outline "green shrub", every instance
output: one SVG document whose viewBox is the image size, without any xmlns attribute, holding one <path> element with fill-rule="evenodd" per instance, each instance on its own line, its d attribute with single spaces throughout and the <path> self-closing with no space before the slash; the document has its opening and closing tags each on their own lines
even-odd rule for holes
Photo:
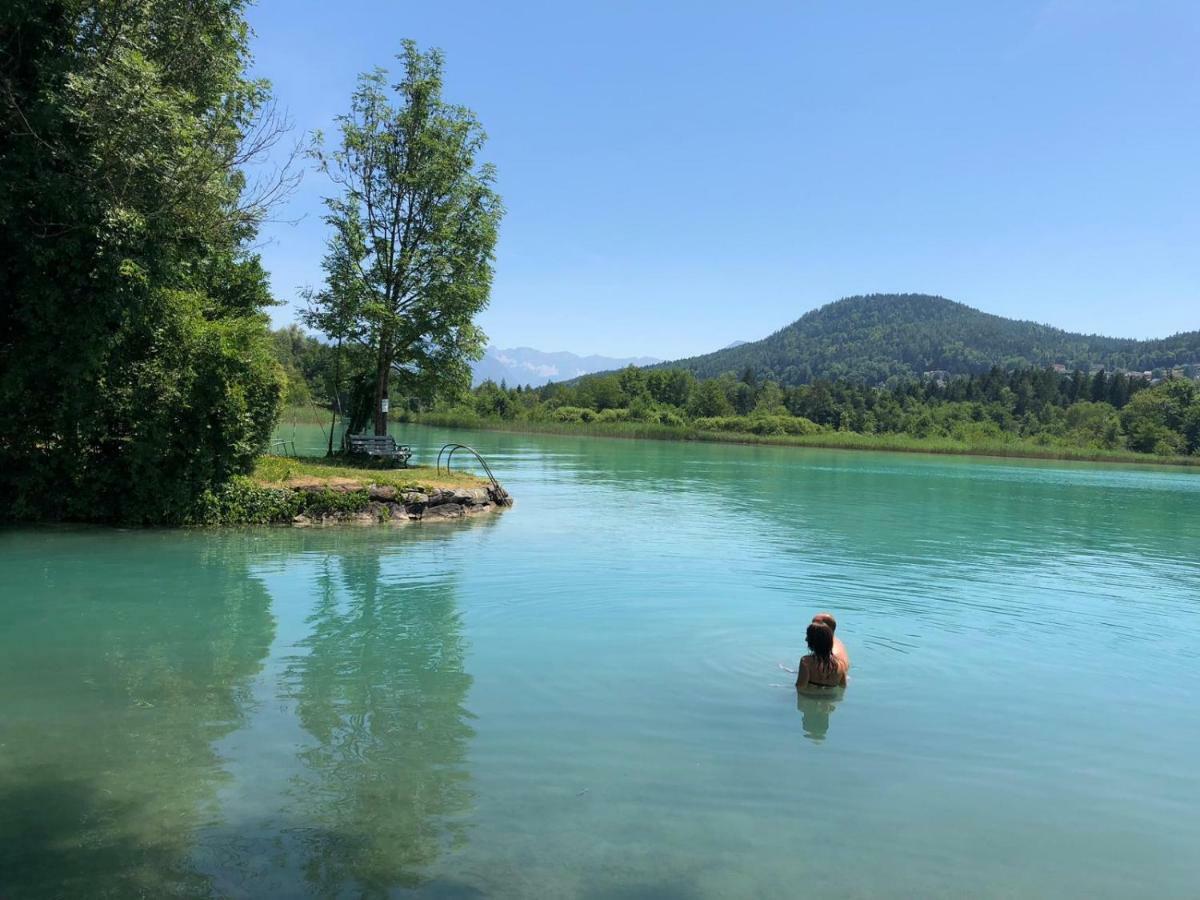
<svg viewBox="0 0 1200 900">
<path fill-rule="evenodd" d="M 787 415 L 760 415 L 749 418 L 749 430 L 755 434 L 778 434 L 801 435 L 816 434 L 821 432 L 822 428 L 815 423 L 803 417 Z"/>
<path fill-rule="evenodd" d="M 821 433 L 822 427 L 805 418 L 788 415 L 757 415 L 753 416 L 733 416 L 703 417 L 695 419 L 692 424 L 697 430 L 762 435 L 805 435 Z"/>
<path fill-rule="evenodd" d="M 554 409 L 549 420 L 556 422 L 572 423 L 591 422 L 597 414 L 592 410 L 580 407 L 565 406 Z"/>
<path fill-rule="evenodd" d="M 745 431 L 737 417 L 729 416 L 704 416 L 694 418 L 691 423 L 698 431 Z"/>
<path fill-rule="evenodd" d="M 596 414 L 593 421 L 600 423 L 608 423 L 628 421 L 630 417 L 628 409 L 614 408 L 610 408 L 601 411 Z"/>
<path fill-rule="evenodd" d="M 319 493 L 299 491 L 284 487 L 270 487 L 262 485 L 247 477 L 237 476 L 216 490 L 207 491 L 200 497 L 186 523 L 205 526 L 284 523 L 301 513 L 314 517 L 361 512 L 369 507 L 369 495 L 366 489 L 343 493 L 326 489 Z"/>
<path fill-rule="evenodd" d="M 344 493 L 334 491 L 327 489 L 319 494 L 302 494 L 302 513 L 313 516 L 353 513 L 364 511 L 369 505 L 369 495 L 366 489 Z"/>
<path fill-rule="evenodd" d="M 300 493 L 287 488 L 276 488 L 263 486 L 244 476 L 237 476 L 218 489 L 205 491 L 198 500 L 186 524 L 194 525 L 267 524 L 274 522 L 289 521 L 300 512 L 304 497 Z"/>
</svg>

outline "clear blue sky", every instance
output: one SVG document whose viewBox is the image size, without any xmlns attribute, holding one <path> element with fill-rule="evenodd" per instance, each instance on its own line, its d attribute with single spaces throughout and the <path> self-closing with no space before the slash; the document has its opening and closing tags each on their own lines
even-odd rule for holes
<svg viewBox="0 0 1200 900">
<path fill-rule="evenodd" d="M 1074 330 L 1144 337 L 1200 328 L 1200 3 L 1091 0 L 908 2 L 673 3 L 661 2 L 312 2 L 264 0 L 250 12 L 258 73 L 270 78 L 298 129 L 331 129 L 333 117 L 346 109 L 357 72 L 393 63 L 403 37 L 446 51 L 446 99 L 473 107 L 490 135 L 485 157 L 497 165 L 505 208 L 491 305 L 480 321 L 494 344 L 591 353 L 679 357 L 765 336 L 815 306 L 858 292 L 938 293 L 996 314 L 1038 320 Z M 280 218 L 305 217 L 302 223 L 268 226 L 263 254 L 281 307 L 275 321 L 293 321 L 298 286 L 319 283 L 324 240 L 320 199 L 331 187 L 311 173 Z"/>
</svg>

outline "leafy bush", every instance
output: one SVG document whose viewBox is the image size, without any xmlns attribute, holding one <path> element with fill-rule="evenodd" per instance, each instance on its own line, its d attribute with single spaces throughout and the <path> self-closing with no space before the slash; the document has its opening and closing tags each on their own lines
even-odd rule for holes
<svg viewBox="0 0 1200 900">
<path fill-rule="evenodd" d="M 288 520 L 300 513 L 304 495 L 287 488 L 275 488 L 263 486 L 244 476 L 236 476 L 224 485 L 214 490 L 207 490 L 201 495 L 187 521 L 188 525 L 266 524 Z"/>
<path fill-rule="evenodd" d="M 594 421 L 598 423 L 608 423 L 628 421 L 630 418 L 628 409 L 613 408 L 609 408 L 598 412 L 595 416 Z"/>
<path fill-rule="evenodd" d="M 748 431 L 755 434 L 779 434 L 802 435 L 821 433 L 822 428 L 806 418 L 787 415 L 758 415 L 750 418 Z"/>
<path fill-rule="evenodd" d="M 320 493 L 299 491 L 284 487 L 271 487 L 262 485 L 247 477 L 236 476 L 223 486 L 203 493 L 185 522 L 190 525 L 222 525 L 265 524 L 290 522 L 294 516 L 303 513 L 313 517 L 361 512 L 369 507 L 369 494 L 366 489 L 343 493 L 326 489 Z"/>
<path fill-rule="evenodd" d="M 820 433 L 823 429 L 806 418 L 787 415 L 758 415 L 756 416 L 732 416 L 704 417 L 693 420 L 695 428 L 702 431 L 714 431 L 744 433 L 762 435 L 803 435 Z"/>
<path fill-rule="evenodd" d="M 553 410 L 549 420 L 556 422 L 573 423 L 590 422 L 595 418 L 596 414 L 593 410 L 585 408 L 569 406 L 562 406 Z"/>
<path fill-rule="evenodd" d="M 369 493 L 366 489 L 344 493 L 333 491 L 327 489 L 319 494 L 302 494 L 302 510 L 305 514 L 315 516 L 354 513 L 366 510 L 369 504 Z"/>
<path fill-rule="evenodd" d="M 1080 401 L 1067 408 L 1063 418 L 1073 443 L 1077 445 L 1098 447 L 1109 449 L 1120 447 L 1122 439 L 1119 417 L 1116 408 L 1105 402 Z"/>
<path fill-rule="evenodd" d="M 1128 436 L 1128 443 L 1131 449 L 1165 455 L 1180 453 L 1193 453 L 1200 449 L 1200 397 L 1197 388 L 1189 382 L 1179 380 L 1168 382 L 1137 393 L 1121 411 L 1121 423 Z"/>
</svg>

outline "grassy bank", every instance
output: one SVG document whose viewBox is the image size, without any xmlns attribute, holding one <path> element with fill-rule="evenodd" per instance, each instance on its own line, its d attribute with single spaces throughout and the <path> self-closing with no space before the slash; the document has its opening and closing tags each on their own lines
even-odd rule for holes
<svg viewBox="0 0 1200 900">
<path fill-rule="evenodd" d="M 391 486 L 400 491 L 430 492 L 436 490 L 484 487 L 490 482 L 467 472 L 458 471 L 437 473 L 432 467 L 416 466 L 405 468 L 380 468 L 349 464 L 341 458 L 263 456 L 258 461 L 251 477 L 255 482 L 268 487 L 295 487 L 299 485 L 333 487 L 355 487 L 365 489 L 372 484 Z"/>
<path fill-rule="evenodd" d="M 465 428 L 508 432 L 613 437 L 618 438 L 751 444 L 932 454 L 1147 464 L 1200 468 L 1200 456 L 1161 456 L 1130 451 L 1042 444 L 1022 439 L 969 442 L 946 438 L 920 438 L 902 434 L 860 434 L 852 432 L 827 432 L 803 435 L 765 435 L 742 432 L 702 430 L 689 425 L 677 426 L 635 422 L 593 423 L 568 423 L 489 419 L 483 417 L 438 413 L 428 413 L 409 417 L 415 423 L 444 428 Z"/>
<path fill-rule="evenodd" d="M 426 506 L 446 502 L 489 487 L 488 481 L 466 472 L 439 473 L 427 467 L 388 469 L 352 464 L 339 459 L 262 456 L 250 475 L 235 477 L 216 491 L 206 493 L 183 523 L 189 525 L 300 524 L 354 521 L 362 523 L 421 518 Z M 474 507 L 488 494 L 464 502 Z"/>
</svg>

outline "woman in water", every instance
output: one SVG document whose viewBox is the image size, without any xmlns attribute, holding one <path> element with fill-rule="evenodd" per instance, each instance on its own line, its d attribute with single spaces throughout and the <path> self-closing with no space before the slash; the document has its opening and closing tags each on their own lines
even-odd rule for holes
<svg viewBox="0 0 1200 900">
<path fill-rule="evenodd" d="M 834 653 L 834 633 L 825 623 L 814 622 L 808 626 L 806 633 L 806 643 L 811 652 L 801 658 L 797 678 L 795 685 L 797 689 L 817 687 L 840 687 L 846 685 L 846 675 L 848 667 L 846 660 Z"/>
</svg>

